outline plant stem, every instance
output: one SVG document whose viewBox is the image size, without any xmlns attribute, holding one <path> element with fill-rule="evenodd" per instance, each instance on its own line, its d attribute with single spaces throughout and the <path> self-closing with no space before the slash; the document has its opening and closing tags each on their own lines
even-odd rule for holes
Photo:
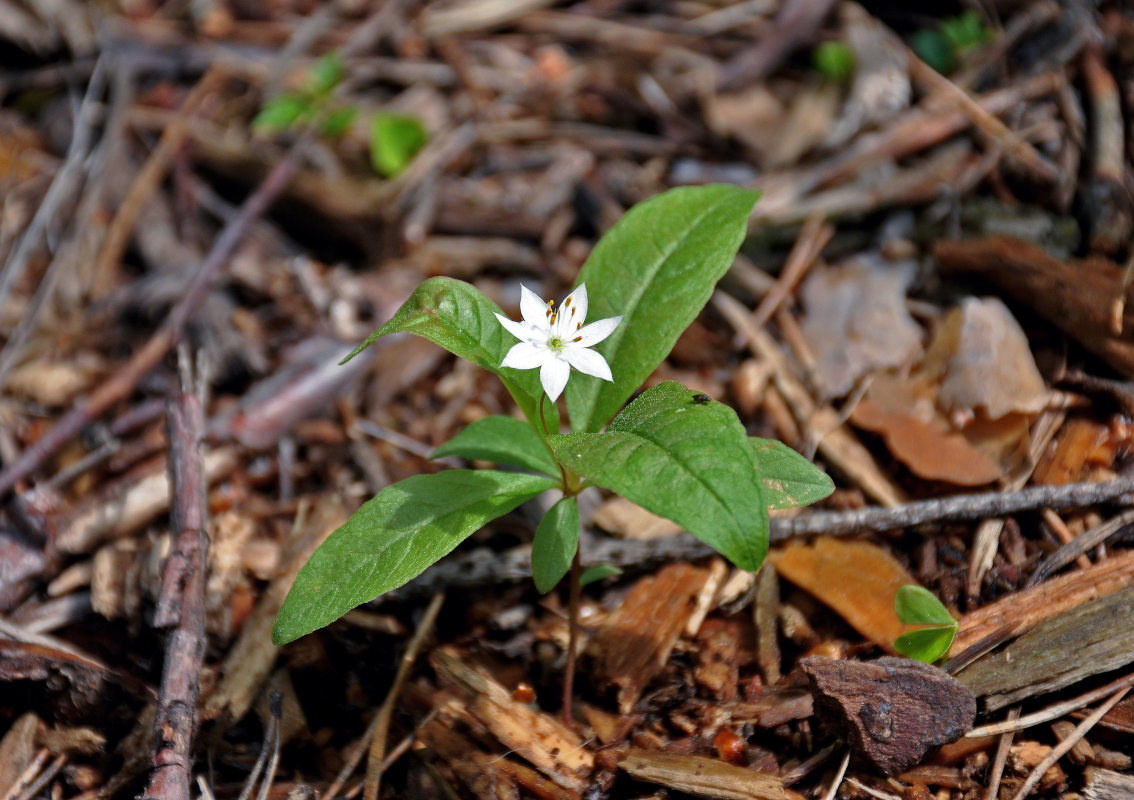
<svg viewBox="0 0 1134 800">
<path fill-rule="evenodd" d="M 563 698 L 562 718 L 565 725 L 573 728 L 573 686 L 576 663 L 577 644 L 579 633 L 579 605 L 581 590 L 580 582 L 582 571 L 579 552 L 577 548 L 572 561 L 570 574 L 568 614 L 569 624 L 569 637 L 563 681 Z"/>
</svg>

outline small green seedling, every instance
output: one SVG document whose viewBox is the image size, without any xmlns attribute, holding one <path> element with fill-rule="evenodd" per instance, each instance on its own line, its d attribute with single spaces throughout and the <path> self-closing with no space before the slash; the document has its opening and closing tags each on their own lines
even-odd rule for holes
<svg viewBox="0 0 1134 800">
<path fill-rule="evenodd" d="M 849 80 L 856 70 L 857 63 L 853 50 L 844 42 L 831 40 L 823 42 L 812 51 L 812 63 L 816 70 L 826 79 L 834 83 L 844 83 Z"/>
<path fill-rule="evenodd" d="M 948 653 L 958 630 L 958 622 L 933 594 L 921 586 L 911 584 L 900 586 L 895 596 L 894 605 L 899 621 L 906 625 L 918 625 L 918 629 L 902 634 L 895 642 L 894 647 L 900 654 L 925 663 L 936 663 Z"/>
<path fill-rule="evenodd" d="M 952 72 L 967 52 L 991 40 L 994 36 L 994 31 L 985 24 L 979 13 L 972 9 L 968 9 L 958 16 L 945 19 L 940 22 L 937 28 L 926 28 L 915 32 L 911 45 L 917 56 L 943 75 Z"/>
<path fill-rule="evenodd" d="M 351 609 L 413 579 L 481 527 L 550 489 L 560 496 L 536 527 L 531 568 L 538 591 L 549 592 L 579 561 L 580 519 L 576 496 L 590 485 L 610 490 L 684 527 L 744 570 L 757 570 L 768 548 L 768 509 L 807 505 L 834 490 L 829 477 L 780 442 L 750 437 L 732 408 L 671 380 L 637 393 L 705 305 L 743 242 L 757 193 L 730 185 L 676 188 L 634 207 L 601 239 L 582 268 L 576 287 L 559 306 L 523 286 L 520 301 L 522 322 L 508 318 L 495 303 L 470 284 L 442 276 L 424 281 L 404 305 L 351 354 L 350 359 L 382 336 L 412 332 L 498 376 L 524 417 L 489 416 L 471 424 L 432 454 L 498 463 L 505 469 L 448 469 L 409 478 L 382 489 L 322 544 L 299 573 L 277 617 L 272 640 L 281 645 L 328 624 Z M 584 572 L 580 583 L 614 574 L 601 566 Z M 562 433 L 561 400 L 572 432 Z"/>
<path fill-rule="evenodd" d="M 394 177 L 406 168 L 415 155 L 426 143 L 426 131 L 419 119 L 409 116 L 383 112 L 375 115 L 371 122 L 370 153 L 372 165 L 377 172 L 385 177 Z"/>
<path fill-rule="evenodd" d="M 299 90 L 285 92 L 269 100 L 253 121 L 253 128 L 260 133 L 274 134 L 312 124 L 324 138 L 335 139 L 347 134 L 359 115 L 354 106 L 337 101 L 333 94 L 345 75 L 344 65 L 336 52 L 330 52 L 316 61 Z M 393 177 L 405 169 L 427 140 L 425 128 L 419 120 L 407 115 L 379 112 L 370 117 L 369 139 L 370 161 L 375 171 L 384 177 Z"/>
</svg>

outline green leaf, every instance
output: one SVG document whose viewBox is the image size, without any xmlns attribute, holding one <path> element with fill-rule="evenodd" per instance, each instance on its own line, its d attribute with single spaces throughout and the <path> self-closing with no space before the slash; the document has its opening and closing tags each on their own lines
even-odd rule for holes
<svg viewBox="0 0 1134 800">
<path fill-rule="evenodd" d="M 719 403 L 700 403 L 695 393 L 675 382 L 665 382 L 646 391 L 623 411 L 604 433 L 575 433 L 548 438 L 561 463 L 592 482 L 616 492 L 655 513 L 675 521 L 743 569 L 754 571 L 761 565 L 767 550 L 768 516 L 755 458 L 743 427 L 732 408 Z"/>
<path fill-rule="evenodd" d="M 371 161 L 375 170 L 384 177 L 394 177 L 402 171 L 426 142 L 426 130 L 418 119 L 408 116 L 382 112 L 375 115 L 372 120 L 370 144 Z"/>
<path fill-rule="evenodd" d="M 253 121 L 252 126 L 257 130 L 270 133 L 285 130 L 293 126 L 302 118 L 310 114 L 312 110 L 312 105 L 306 97 L 293 93 L 285 93 L 274 98 L 267 103 Z"/>
<path fill-rule="evenodd" d="M 854 74 L 856 67 L 856 59 L 853 51 L 846 43 L 839 41 L 825 41 L 818 45 L 812 52 L 812 62 L 817 71 L 827 80 L 837 83 L 842 83 L 846 81 Z"/>
<path fill-rule="evenodd" d="M 993 38 L 993 31 L 985 25 L 981 15 L 973 9 L 968 9 L 957 16 L 943 20 L 940 24 L 941 33 L 958 54 L 983 44 Z"/>
<path fill-rule="evenodd" d="M 617 576 L 623 573 L 622 569 L 614 565 L 597 565 L 592 567 L 585 569 L 580 576 L 580 587 L 585 586 L 605 579 L 611 577 Z"/>
<path fill-rule="evenodd" d="M 779 441 L 750 437 L 749 441 L 754 454 L 765 491 L 764 496 L 770 508 L 781 509 L 806 506 L 829 496 L 835 488 L 831 478 L 801 455 Z"/>
<path fill-rule="evenodd" d="M 311 96 L 321 99 L 326 98 L 336 87 L 341 82 L 344 72 L 344 66 L 341 58 L 337 52 L 331 51 L 322 56 L 314 65 L 308 75 L 305 90 Z"/>
<path fill-rule="evenodd" d="M 926 589 L 915 584 L 909 584 L 899 587 L 895 595 L 894 606 L 899 620 L 904 624 L 956 625 L 956 621 L 935 595 Z"/>
<path fill-rule="evenodd" d="M 418 475 L 387 487 L 364 505 L 319 547 L 299 573 L 277 617 L 272 638 L 276 644 L 286 643 L 328 624 L 351 609 L 409 581 L 456 547 L 462 540 L 487 523 L 555 485 L 551 479 L 522 473 L 493 471 L 450 470 L 430 475 Z"/>
<path fill-rule="evenodd" d="M 622 315 L 622 324 L 595 349 L 606 357 L 614 378 L 613 382 L 577 376 L 566 387 L 567 407 L 574 432 L 596 431 L 606 424 L 669 353 L 681 333 L 694 320 L 711 295 L 714 285 L 725 274 L 746 234 L 747 220 L 759 195 L 755 192 L 729 185 L 675 188 L 632 208 L 596 245 L 580 274 L 578 283 L 586 283 L 591 306 L 587 317 L 592 320 Z"/>
<path fill-rule="evenodd" d="M 531 558 L 533 579 L 539 592 L 546 593 L 553 589 L 568 571 L 578 549 L 580 528 L 579 511 L 574 497 L 565 497 L 559 501 L 547 512 L 537 528 L 532 547 Z"/>
<path fill-rule="evenodd" d="M 471 460 L 484 460 L 526 468 L 554 476 L 559 475 L 559 469 L 543 440 L 527 422 L 502 415 L 492 415 L 473 422 L 444 444 L 435 450 L 431 457 L 456 456 Z"/>
<path fill-rule="evenodd" d="M 938 661 L 947 654 L 952 644 L 957 629 L 956 625 L 924 628 L 903 634 L 895 641 L 895 650 L 906 657 L 931 664 Z"/>
<path fill-rule="evenodd" d="M 321 120 L 319 127 L 321 135 L 328 138 L 337 138 L 345 134 L 352 124 L 357 114 L 357 109 L 351 106 L 345 106 L 331 111 Z"/>
<path fill-rule="evenodd" d="M 543 394 L 537 370 L 524 371 L 499 367 L 507 353 L 517 340 L 500 325 L 494 314 L 502 313 L 499 307 L 469 283 L 446 277 L 434 277 L 421 284 L 390 320 L 376 330 L 340 363 L 345 363 L 382 336 L 402 332 L 412 333 L 430 340 L 452 353 L 500 376 L 505 385 L 527 418 L 537 424 L 542 406 L 546 430 L 557 433 L 559 427 L 559 415 L 554 403 L 539 401 Z"/>
<path fill-rule="evenodd" d="M 956 58 L 953 48 L 943 34 L 936 30 L 927 28 L 918 30 L 914 35 L 911 44 L 913 50 L 919 58 L 938 72 L 942 74 L 949 74 L 956 66 Z"/>
</svg>

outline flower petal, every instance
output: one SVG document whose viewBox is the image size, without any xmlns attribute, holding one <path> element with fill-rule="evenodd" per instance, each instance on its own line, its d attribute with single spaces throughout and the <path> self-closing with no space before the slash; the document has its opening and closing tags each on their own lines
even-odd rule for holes
<svg viewBox="0 0 1134 800">
<path fill-rule="evenodd" d="M 524 341 L 515 345 L 509 350 L 501 364 L 502 367 L 509 367 L 519 369 L 531 369 L 541 366 L 550 355 L 547 350 L 531 343 Z"/>
<path fill-rule="evenodd" d="M 615 330 L 622 320 L 622 315 L 597 321 L 585 326 L 574 335 L 570 339 L 575 346 L 582 348 L 589 347 L 604 340 Z M 572 341 L 577 338 L 578 342 Z"/>
<path fill-rule="evenodd" d="M 565 312 L 570 304 L 570 317 L 576 321 L 581 322 L 586 319 L 586 311 L 588 304 L 586 294 L 586 284 L 579 284 L 572 293 L 568 294 L 563 306 Z"/>
<path fill-rule="evenodd" d="M 499 314 L 495 314 L 496 318 L 505 329 L 514 336 L 522 341 L 530 341 L 537 340 L 544 338 L 541 333 L 526 322 L 517 322 L 509 319 Z"/>
<path fill-rule="evenodd" d="M 579 347 L 568 347 L 563 351 L 563 355 L 571 366 L 580 372 L 597 377 L 607 381 L 614 381 L 608 364 L 602 355 L 593 350 Z"/>
<path fill-rule="evenodd" d="M 550 355 L 543 360 L 540 372 L 540 378 L 542 385 L 550 400 L 556 401 L 566 386 L 570 373 L 570 367 L 567 361 L 557 354 L 547 354 Z"/>
<path fill-rule="evenodd" d="M 551 329 L 548 318 L 548 306 L 540 297 L 525 286 L 521 285 L 521 295 L 520 308 L 524 322 L 545 333 Z"/>
</svg>

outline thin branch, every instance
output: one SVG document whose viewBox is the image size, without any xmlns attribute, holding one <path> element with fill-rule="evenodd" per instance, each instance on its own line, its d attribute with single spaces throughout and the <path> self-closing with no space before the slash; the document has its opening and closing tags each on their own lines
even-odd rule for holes
<svg viewBox="0 0 1134 800">
<path fill-rule="evenodd" d="M 155 740 L 151 757 L 151 774 L 144 798 L 156 800 L 190 800 L 192 749 L 197 723 L 197 701 L 206 642 L 204 603 L 205 570 L 207 549 L 206 527 L 206 485 L 200 447 L 204 426 L 202 408 L 192 391 L 184 391 L 170 403 L 168 411 L 169 460 L 173 505 L 171 521 L 176 538 L 173 551 L 166 562 L 162 587 L 154 622 L 157 627 L 174 627 L 167 641 L 162 679 L 154 725 Z"/>
<path fill-rule="evenodd" d="M 873 507 L 848 511 L 826 511 L 804 512 L 792 518 L 778 517 L 771 520 L 770 540 L 780 542 L 797 536 L 816 535 L 835 536 L 876 532 L 950 521 L 972 521 L 1047 508 L 1058 509 L 1082 508 L 1108 504 L 1125 505 L 1134 503 L 1134 477 L 1124 477 L 1112 481 L 1033 487 L 1017 491 L 967 494 L 908 503 L 892 507 Z M 503 553 L 480 549 L 440 562 L 409 584 L 384 596 L 381 600 L 425 595 L 446 588 L 473 588 L 531 579 L 530 548 L 524 547 Z M 646 569 L 668 561 L 706 558 L 715 552 L 710 547 L 686 533 L 647 541 L 619 540 L 591 534 L 585 548 L 590 564 L 608 564 L 630 569 Z"/>
</svg>

